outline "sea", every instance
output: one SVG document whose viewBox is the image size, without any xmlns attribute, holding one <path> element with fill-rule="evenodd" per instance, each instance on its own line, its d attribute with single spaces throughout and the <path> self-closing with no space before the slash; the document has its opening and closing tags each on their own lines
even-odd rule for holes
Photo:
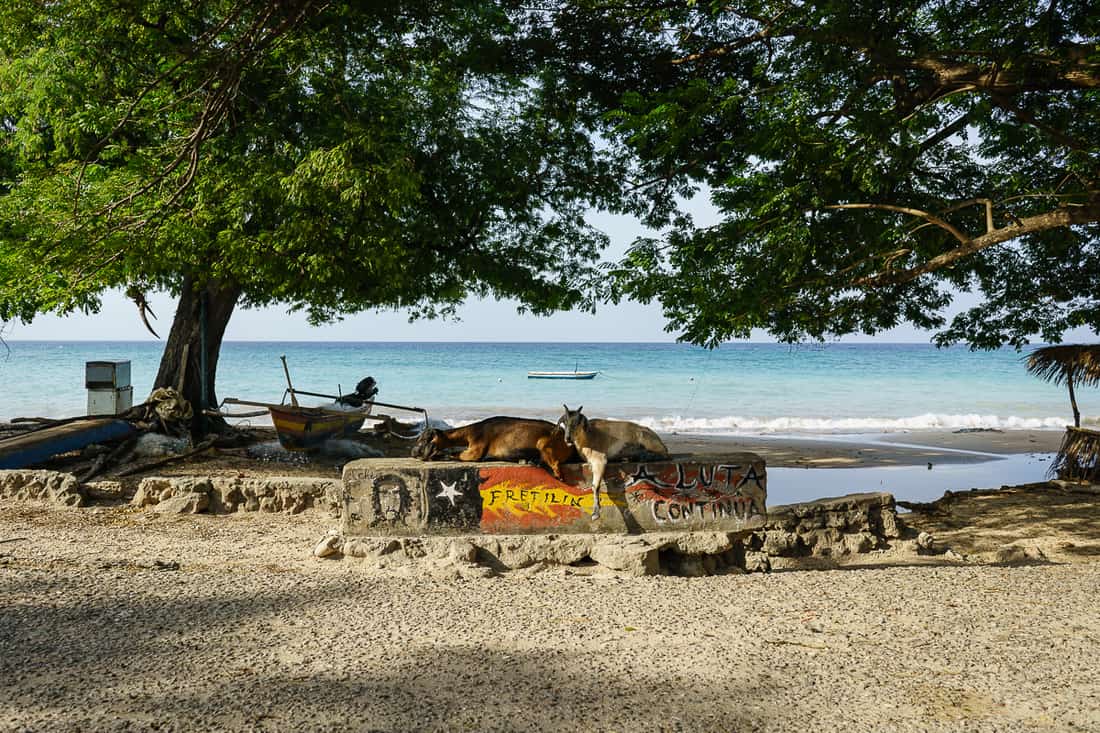
<svg viewBox="0 0 1100 733">
<path fill-rule="evenodd" d="M 287 385 L 280 357 L 285 356 L 295 388 L 326 394 L 349 393 L 362 378 L 372 375 L 379 385 L 379 401 L 426 409 L 433 424 L 459 425 L 494 415 L 532 416 L 556 421 L 564 403 L 589 415 L 633 420 L 667 433 L 816 437 L 873 442 L 886 434 L 914 431 L 1000 430 L 1021 429 L 1061 431 L 1072 416 L 1066 390 L 1028 375 L 1023 354 L 1009 349 L 975 352 L 959 347 L 939 349 L 927 344 L 829 344 L 797 345 L 733 343 L 711 350 L 673 343 L 270 342 L 224 342 L 217 371 L 217 396 L 280 403 Z M 12 341 L 0 345 L 0 422 L 19 417 L 65 417 L 86 414 L 85 362 L 130 360 L 134 403 L 141 402 L 150 391 L 163 349 L 160 342 Z M 769 468 L 769 504 L 780 504 L 863 491 L 890 491 L 901 500 L 922 501 L 938 498 L 944 491 L 1038 482 L 1047 476 L 1052 455 L 1035 453 L 1002 457 L 975 453 L 972 463 L 842 469 Z M 1100 389 L 1078 390 L 1085 426 L 1100 426 Z M 591 381 L 527 379 L 527 371 L 599 371 Z M 416 423 L 421 417 L 387 408 L 379 411 Z M 270 418 L 254 417 L 239 422 L 265 425 Z M 303 404 L 325 404 L 324 398 L 302 398 Z"/>
<path fill-rule="evenodd" d="M 712 434 L 865 434 L 916 430 L 1009 429 L 1062 430 L 1071 416 L 1066 389 L 1029 376 L 1024 367 L 1025 350 L 972 351 L 963 347 L 939 348 L 926 344 L 839 343 L 804 345 L 731 343 L 712 350 L 675 343 L 224 342 L 217 370 L 217 396 L 279 403 L 287 384 L 280 358 L 285 355 L 294 387 L 327 395 L 353 391 L 357 382 L 369 374 L 379 383 L 378 400 L 426 409 L 431 419 L 457 425 L 498 414 L 558 419 L 565 403 L 590 415 L 634 420 L 664 432 Z M 27 416 L 55 418 L 85 414 L 84 366 L 87 361 L 130 360 L 135 404 L 149 394 L 159 363 L 163 342 L 73 341 L 8 341 L 0 346 L 0 421 Z M 1100 425 L 1100 390 L 1082 388 L 1078 399 L 1087 425 Z M 540 380 L 527 378 L 527 371 L 573 371 L 599 371 L 594 380 Z"/>
</svg>

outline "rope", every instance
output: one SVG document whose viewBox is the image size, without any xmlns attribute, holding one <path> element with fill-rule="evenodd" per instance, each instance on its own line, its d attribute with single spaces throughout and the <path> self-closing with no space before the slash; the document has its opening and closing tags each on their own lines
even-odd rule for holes
<svg viewBox="0 0 1100 733">
<path fill-rule="evenodd" d="M 147 403 L 153 403 L 157 414 L 163 421 L 179 421 L 190 420 L 193 416 L 193 410 L 189 402 L 173 388 L 169 387 L 155 389 L 147 399 Z"/>
<path fill-rule="evenodd" d="M 691 411 L 702 380 L 702 377 L 698 380 L 694 380 L 694 387 L 686 407 L 685 412 L 690 413 Z M 709 376 L 711 363 L 714 351 L 713 349 L 709 349 L 704 364 L 703 371 L 705 376 Z"/>
<path fill-rule="evenodd" d="M 418 439 L 423 432 L 429 428 L 427 413 L 424 413 L 423 427 L 415 434 L 411 436 L 401 435 L 393 430 L 392 425 L 396 420 L 388 416 L 384 416 L 382 423 L 385 427 L 386 435 L 409 441 L 414 441 Z"/>
</svg>

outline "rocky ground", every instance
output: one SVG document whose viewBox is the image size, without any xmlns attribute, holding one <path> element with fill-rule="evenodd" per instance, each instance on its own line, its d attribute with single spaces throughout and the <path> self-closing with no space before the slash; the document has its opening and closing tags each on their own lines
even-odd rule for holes
<svg viewBox="0 0 1100 733">
<path fill-rule="evenodd" d="M 969 492 L 907 518 L 968 561 L 917 554 L 910 545 L 864 556 L 856 569 L 684 578 L 588 574 L 589 568 L 534 568 L 481 579 L 407 564 L 391 567 L 313 558 L 311 548 L 334 521 L 320 510 L 298 514 L 168 515 L 126 506 L 59 507 L 18 500 L 0 503 L 0 730 L 770 730 L 979 731 L 1100 729 L 1100 633 L 1097 629 L 1100 563 L 1095 562 L 1100 525 L 1089 494 L 1031 491 L 994 497 Z M 1004 546 L 1010 534 L 1029 551 L 999 563 L 982 549 Z"/>
<path fill-rule="evenodd" d="M 917 532 L 926 531 L 935 539 L 934 558 L 948 548 L 972 562 L 995 563 L 1036 560 L 1058 563 L 1094 562 L 1100 559 L 1100 490 L 1053 483 L 1041 483 L 984 491 L 950 492 L 937 501 L 923 504 L 900 503 L 916 511 L 903 516 L 907 525 Z"/>
<path fill-rule="evenodd" d="M 715 436 L 691 434 L 666 434 L 662 437 L 673 454 L 718 454 L 750 451 L 761 455 L 769 467 L 844 468 L 987 462 L 991 456 L 1032 453 L 1051 453 L 1057 450 L 1063 434 L 1056 431 L 1018 430 L 1002 431 L 984 430 L 975 432 L 904 432 L 875 436 L 796 437 L 792 436 Z M 407 457 L 413 442 L 391 432 L 363 430 L 352 440 L 331 441 L 325 453 L 307 455 L 280 450 L 273 427 L 254 426 L 239 429 L 233 447 L 210 448 L 181 460 L 162 461 L 173 451 L 186 450 L 186 443 L 158 445 L 158 436 L 151 436 L 136 449 L 114 457 L 95 470 L 94 479 L 120 481 L 133 491 L 143 476 L 301 476 L 339 478 L 343 465 L 356 458 L 382 454 L 388 457 Z M 39 466 L 83 477 L 95 467 L 105 448 L 98 447 L 61 455 Z M 12 425 L 0 422 L 0 438 L 14 434 Z M 407 433 L 410 426 L 395 424 Z"/>
</svg>

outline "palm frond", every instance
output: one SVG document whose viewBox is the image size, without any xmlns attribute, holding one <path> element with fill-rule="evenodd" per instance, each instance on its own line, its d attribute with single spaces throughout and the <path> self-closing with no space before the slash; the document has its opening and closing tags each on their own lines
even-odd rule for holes
<svg viewBox="0 0 1100 733">
<path fill-rule="evenodd" d="M 1091 386 L 1100 386 L 1100 344 L 1071 344 L 1042 347 L 1035 350 L 1027 358 L 1027 371 L 1043 380 L 1058 385 L 1070 383 Z"/>
</svg>

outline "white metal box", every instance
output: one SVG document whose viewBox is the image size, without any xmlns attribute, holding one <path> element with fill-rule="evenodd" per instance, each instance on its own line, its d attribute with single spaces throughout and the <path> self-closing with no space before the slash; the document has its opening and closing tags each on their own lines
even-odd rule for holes
<svg viewBox="0 0 1100 733">
<path fill-rule="evenodd" d="M 94 389 L 104 389 L 109 388 L 114 389 L 131 387 L 131 364 L 129 360 L 121 361 L 92 361 L 86 362 L 86 386 L 89 390 Z"/>
<path fill-rule="evenodd" d="M 130 385 L 119 389 L 111 388 L 104 389 L 100 388 L 88 389 L 87 415 L 116 415 L 132 408 L 132 399 L 133 389 Z"/>
</svg>

